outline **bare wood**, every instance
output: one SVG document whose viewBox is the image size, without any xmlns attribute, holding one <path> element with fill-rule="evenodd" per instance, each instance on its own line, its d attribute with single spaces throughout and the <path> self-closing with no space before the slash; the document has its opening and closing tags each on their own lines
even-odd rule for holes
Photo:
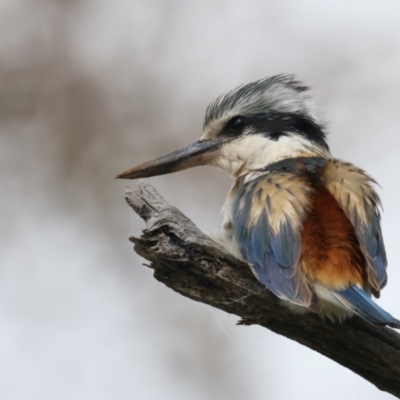
<svg viewBox="0 0 400 400">
<path fill-rule="evenodd" d="M 125 199 L 138 215 L 145 220 L 147 226 L 140 238 L 131 237 L 136 252 L 150 262 L 156 279 L 180 294 L 195 300 L 237 315 L 241 318 L 239 324 L 249 325 L 257 324 L 298 342 L 326 356 L 365 378 L 380 389 L 400 398 L 400 335 L 392 329 L 376 327 L 356 317 L 342 324 L 335 324 L 321 321 L 317 316 L 310 314 L 299 316 L 292 313 L 280 305 L 277 299 L 257 281 L 246 264 L 236 259 L 203 233 L 184 215 L 165 201 L 151 185 L 141 181 L 136 192 L 127 191 Z"/>
</svg>

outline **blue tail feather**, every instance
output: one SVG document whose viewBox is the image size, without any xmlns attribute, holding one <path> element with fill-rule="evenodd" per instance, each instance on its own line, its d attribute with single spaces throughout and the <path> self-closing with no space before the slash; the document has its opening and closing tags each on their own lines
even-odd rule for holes
<svg viewBox="0 0 400 400">
<path fill-rule="evenodd" d="M 372 324 L 382 326 L 387 325 L 396 328 L 400 328 L 400 321 L 384 310 L 372 300 L 364 290 L 355 286 L 354 286 L 341 290 L 335 291 L 336 296 L 345 304 L 355 312 L 355 313 L 368 322 Z"/>
</svg>

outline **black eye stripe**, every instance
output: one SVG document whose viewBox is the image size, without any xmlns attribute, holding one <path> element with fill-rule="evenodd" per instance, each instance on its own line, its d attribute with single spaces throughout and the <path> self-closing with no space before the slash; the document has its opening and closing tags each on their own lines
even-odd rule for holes
<svg viewBox="0 0 400 400">
<path fill-rule="evenodd" d="M 269 136 L 273 140 L 279 140 L 280 137 L 285 135 L 285 132 L 293 132 L 321 146 L 327 150 L 330 150 L 326 142 L 326 135 L 324 131 L 324 127 L 305 115 L 290 113 L 276 113 L 270 116 L 255 116 L 249 120 L 249 124 L 255 132 L 263 133 L 265 136 Z"/>
<path fill-rule="evenodd" d="M 291 113 L 263 113 L 250 115 L 246 116 L 238 115 L 229 120 L 219 134 L 219 136 L 234 137 L 239 136 L 245 132 L 248 134 L 260 134 L 270 138 L 271 140 L 278 141 L 283 136 L 287 135 L 287 132 L 292 132 L 301 136 L 317 144 L 327 150 L 329 150 L 326 140 L 326 135 L 323 126 L 317 123 L 312 119 L 306 115 Z"/>
</svg>

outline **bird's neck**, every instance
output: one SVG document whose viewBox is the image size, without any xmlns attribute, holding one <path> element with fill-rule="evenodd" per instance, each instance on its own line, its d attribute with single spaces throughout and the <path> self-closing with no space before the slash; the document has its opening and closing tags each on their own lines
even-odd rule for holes
<svg viewBox="0 0 400 400">
<path fill-rule="evenodd" d="M 247 135 L 240 139 L 225 144 L 221 151 L 221 155 L 213 161 L 213 165 L 226 171 L 236 178 L 255 170 L 261 169 L 276 162 L 284 159 L 300 157 L 317 157 L 330 158 L 330 154 L 327 150 L 296 134 L 288 133 L 275 140 L 259 135 Z"/>
</svg>

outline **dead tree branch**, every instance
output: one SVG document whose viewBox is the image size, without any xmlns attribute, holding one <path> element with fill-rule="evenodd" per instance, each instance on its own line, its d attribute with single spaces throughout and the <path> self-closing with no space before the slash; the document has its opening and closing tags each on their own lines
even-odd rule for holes
<svg viewBox="0 0 400 400">
<path fill-rule="evenodd" d="M 127 191 L 126 200 L 138 215 L 145 220 L 147 227 L 140 238 L 131 237 L 136 252 L 150 262 L 156 279 L 175 291 L 185 296 L 239 316 L 241 325 L 258 324 L 275 332 L 300 343 L 324 355 L 355 372 L 381 389 L 400 398 L 400 335 L 392 329 L 373 326 L 356 317 L 342 324 L 334 324 L 321 321 L 317 316 L 310 314 L 299 316 L 292 313 L 280 305 L 276 297 L 261 286 L 252 274 L 248 266 L 228 254 L 225 250 L 204 234 L 186 217 L 178 210 L 170 205 L 148 183 L 140 183 L 135 193 Z"/>
</svg>

